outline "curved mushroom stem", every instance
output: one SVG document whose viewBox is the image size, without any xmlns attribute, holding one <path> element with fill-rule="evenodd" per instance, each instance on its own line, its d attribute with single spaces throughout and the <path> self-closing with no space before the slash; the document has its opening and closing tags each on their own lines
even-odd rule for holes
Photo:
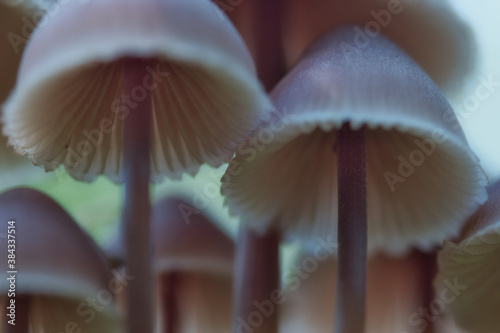
<svg viewBox="0 0 500 333">
<path fill-rule="evenodd" d="M 160 286 L 161 300 L 163 327 L 163 333 L 175 333 L 179 332 L 179 327 L 178 318 L 179 320 L 178 296 L 176 291 L 179 287 L 178 282 L 178 273 L 173 272 L 171 273 L 165 273 L 161 275 L 160 280 Z"/>
<path fill-rule="evenodd" d="M 31 295 L 17 295 L 15 298 L 15 325 L 8 324 L 9 316 L 4 319 L 6 323 L 6 328 L 5 333 L 30 333 L 30 328 L 29 319 L 30 313 Z M 11 302 L 8 300 L 7 298 L 7 302 Z M 8 306 L 9 304 L 5 305 Z"/>
<path fill-rule="evenodd" d="M 141 87 L 144 78 L 147 74 L 146 69 L 150 62 L 126 57 L 124 61 L 124 73 L 123 94 L 128 95 L 141 92 L 140 98 L 134 98 L 134 103 L 127 104 L 131 107 L 124 120 L 123 138 L 124 150 L 123 156 L 125 187 L 125 197 L 123 215 L 126 251 L 125 255 L 128 274 L 133 277 L 128 286 L 127 315 L 127 331 L 133 333 L 153 333 L 153 299 L 152 287 L 153 283 L 151 257 L 150 232 L 150 209 L 149 190 L 150 168 L 150 132 L 153 107 L 151 91 Z"/>
<path fill-rule="evenodd" d="M 366 311 L 366 275 L 367 253 L 367 223 L 366 168 L 364 133 L 364 129 L 353 131 L 347 122 L 339 131 L 337 139 L 338 163 L 338 257 L 339 262 L 336 311 L 335 328 L 334 333 L 361 333 L 365 331 Z"/>
<path fill-rule="evenodd" d="M 271 232 L 261 236 L 247 228 L 243 227 L 240 232 L 239 240 L 235 260 L 235 283 L 234 287 L 235 305 L 233 328 L 234 333 L 245 331 L 250 331 L 254 333 L 278 333 L 278 306 L 275 302 L 276 298 L 280 298 L 276 294 L 280 287 L 279 270 L 279 246 L 280 238 L 278 233 Z"/>
</svg>

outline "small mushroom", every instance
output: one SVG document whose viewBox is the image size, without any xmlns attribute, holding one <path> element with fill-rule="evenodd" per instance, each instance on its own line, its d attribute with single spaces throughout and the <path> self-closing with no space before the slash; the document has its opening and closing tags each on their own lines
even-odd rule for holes
<svg viewBox="0 0 500 333">
<path fill-rule="evenodd" d="M 439 271 L 434 283 L 436 295 L 440 295 L 441 304 L 452 316 L 457 325 L 467 331 L 473 333 L 477 332 L 488 333 L 498 332 L 500 321 L 498 314 L 500 307 L 500 292 L 498 288 L 500 281 L 500 270 L 498 264 L 500 260 L 500 180 L 488 188 L 489 199 L 469 220 L 460 237 L 454 241 L 445 241 L 443 248 L 438 255 Z"/>
<path fill-rule="evenodd" d="M 154 265 L 155 273 L 158 277 L 160 304 L 163 332 L 169 333 L 192 332 L 227 332 L 231 331 L 232 295 L 232 277 L 234 261 L 234 242 L 212 222 L 199 211 L 182 200 L 175 198 L 166 198 L 155 204 L 153 212 L 153 221 Z M 190 214 L 189 224 L 185 218 L 186 214 Z"/>
<path fill-rule="evenodd" d="M 229 332 L 231 328 L 232 297 L 233 293 L 232 287 L 234 259 L 234 242 L 213 222 L 185 200 L 177 197 L 167 197 L 158 201 L 153 207 L 152 228 L 153 252 L 153 262 L 155 277 L 157 308 L 157 330 L 168 333 L 189 332 Z M 107 252 L 116 262 L 120 262 L 123 255 L 123 244 L 120 235 Z"/>
<path fill-rule="evenodd" d="M 28 188 L 18 188 L 0 194 L 0 219 L 7 237 L 1 240 L 13 261 L 0 260 L 0 268 L 3 282 L 8 278 L 10 283 L 2 283 L 0 289 L 0 302 L 2 306 L 2 332 L 53 332 L 82 331 L 109 333 L 122 331 L 121 317 L 114 307 L 115 294 L 125 288 L 111 271 L 101 252 L 93 241 L 58 204 L 44 194 Z M 7 322 L 14 318 L 15 327 Z M 12 303 L 16 306 L 8 308 Z"/>
<path fill-rule="evenodd" d="M 133 332 L 151 332 L 151 270 L 149 258 L 149 180 L 159 181 L 166 177 L 180 179 L 183 173 L 195 174 L 203 162 L 217 167 L 232 157 L 237 146 L 267 115 L 272 106 L 255 75 L 254 64 L 243 42 L 229 21 L 212 2 L 204 0 L 90 0 L 86 1 L 72 1 L 59 5 L 57 12 L 35 31 L 24 53 L 16 87 L 3 108 L 3 130 L 18 153 L 27 155 L 36 164 L 50 171 L 62 164 L 74 178 L 91 182 L 101 173 L 118 182 L 125 182 L 124 218 L 129 273 L 138 277 L 130 285 L 128 328 Z"/>
<path fill-rule="evenodd" d="M 339 304 L 336 310 L 346 312 L 336 321 L 340 329 L 344 324 L 351 325 L 352 332 L 361 332 L 363 325 L 364 276 L 366 255 L 366 232 L 368 228 L 368 252 L 381 251 L 393 254 L 403 254 L 413 246 L 427 251 L 446 238 L 456 236 L 466 220 L 486 198 L 485 177 L 446 99 L 433 81 L 412 59 L 390 40 L 380 35 L 373 38 L 368 48 L 348 51 L 343 47 L 356 36 L 356 28 L 347 26 L 331 32 L 319 40 L 270 94 L 276 108 L 273 117 L 240 146 L 223 179 L 222 192 L 232 214 L 241 216 L 246 226 L 260 232 L 281 231 L 289 238 L 305 238 L 331 234 L 339 243 Z"/>
</svg>

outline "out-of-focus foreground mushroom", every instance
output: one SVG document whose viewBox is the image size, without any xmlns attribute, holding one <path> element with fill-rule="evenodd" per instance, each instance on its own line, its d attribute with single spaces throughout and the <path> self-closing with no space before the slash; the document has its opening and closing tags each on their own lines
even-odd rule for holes
<svg viewBox="0 0 500 333">
<path fill-rule="evenodd" d="M 116 294 L 124 292 L 127 281 L 119 278 L 120 274 L 112 274 L 102 254 L 93 241 L 56 202 L 40 192 L 25 188 L 21 188 L 8 191 L 0 195 L 0 218 L 7 234 L 2 240 L 6 260 L 0 260 L 1 277 L 4 282 L 1 287 L 2 323 L 1 332 L 10 332 L 15 327 L 14 332 L 63 332 L 79 330 L 104 333 L 121 332 L 122 328 L 121 317 L 115 308 L 114 301 Z M 15 317 L 15 326 L 7 322 Z M 7 261 L 7 254 L 11 255 Z"/>
<path fill-rule="evenodd" d="M 443 304 L 459 326 L 471 333 L 497 333 L 500 326 L 500 318 L 498 314 L 500 307 L 500 291 L 498 287 L 500 280 L 500 180 L 488 187 L 489 199 L 469 220 L 461 235 L 457 241 L 445 241 L 443 249 L 439 253 L 438 257 L 439 267 L 439 273 L 434 282 L 436 294 L 444 295 L 441 299 Z"/>
<path fill-rule="evenodd" d="M 230 331 L 232 323 L 233 288 L 234 242 L 203 214 L 184 200 L 176 197 L 167 197 L 160 200 L 153 206 L 152 229 L 152 236 L 154 250 L 153 261 L 155 276 L 157 311 L 157 330 L 166 333 L 186 332 L 194 333 L 203 331 L 217 333 Z M 123 243 L 120 236 L 108 250 L 108 255 L 119 263 L 123 256 Z"/>
</svg>

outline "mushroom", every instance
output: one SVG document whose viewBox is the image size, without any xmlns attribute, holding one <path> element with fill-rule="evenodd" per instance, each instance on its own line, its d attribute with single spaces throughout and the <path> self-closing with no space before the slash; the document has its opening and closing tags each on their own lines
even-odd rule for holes
<svg viewBox="0 0 500 333">
<path fill-rule="evenodd" d="M 271 105 L 255 75 L 254 65 L 243 42 L 232 25 L 213 3 L 203 0 L 144 0 L 91 0 L 68 2 L 59 6 L 58 10 L 47 23 L 35 31 L 23 57 L 16 87 L 3 109 L 3 130 L 16 150 L 29 156 L 33 162 L 49 171 L 62 164 L 73 177 L 90 182 L 102 173 L 117 182 L 125 181 L 124 223 L 126 227 L 127 259 L 130 274 L 138 276 L 130 285 L 128 328 L 132 331 L 151 332 L 151 305 L 149 245 L 149 179 L 159 181 L 166 176 L 177 179 L 185 172 L 195 174 L 202 162 L 217 167 L 231 158 L 237 145 L 266 117 Z"/>
<path fill-rule="evenodd" d="M 498 287 L 500 280 L 500 271 L 498 265 L 500 258 L 500 180 L 488 187 L 489 199 L 469 220 L 460 237 L 454 241 L 445 241 L 443 248 L 438 255 L 439 271 L 434 283 L 436 295 L 441 295 L 439 306 L 445 308 L 452 316 L 457 325 L 468 332 L 497 333 L 500 326 L 500 319 L 497 312 L 500 307 L 500 295 Z"/>
<path fill-rule="evenodd" d="M 286 15 L 285 32 L 285 48 L 289 63 L 296 63 L 309 46 L 328 31 L 347 25 L 357 25 L 352 39 L 345 42 L 352 47 L 362 49 L 369 46 L 376 36 L 382 34 L 390 38 L 414 59 L 429 75 L 445 93 L 458 92 L 464 80 L 471 71 L 475 56 L 474 42 L 470 28 L 457 14 L 447 0 L 423 0 L 419 1 L 407 0 L 341 0 L 337 1 L 321 0 L 294 0 L 289 2 Z"/>
<path fill-rule="evenodd" d="M 311 47 L 294 69 L 281 81 L 271 94 L 277 110 L 269 122 L 257 130 L 238 150 L 222 180 L 222 192 L 232 214 L 242 217 L 247 226 L 261 232 L 272 230 L 284 231 L 286 238 L 331 235 L 336 239 L 339 227 L 339 299 L 346 303 L 337 304 L 337 310 L 349 313 L 350 319 L 335 321 L 340 325 L 354 325 L 347 332 L 363 331 L 364 270 L 366 255 L 366 225 L 368 217 L 368 251 L 378 250 L 393 254 L 404 254 L 411 246 L 427 251 L 445 238 L 456 236 L 464 222 L 486 198 L 484 187 L 486 179 L 455 118 L 448 103 L 436 85 L 420 67 L 394 43 L 381 35 L 374 37 L 368 48 L 354 51 L 342 48 L 356 36 L 355 27 L 344 27 L 328 34 Z"/>
<path fill-rule="evenodd" d="M 234 242 L 212 222 L 199 211 L 181 199 L 175 198 L 166 198 L 155 204 L 153 212 L 153 243 L 155 248 L 154 257 L 155 273 L 158 279 L 163 332 L 229 332 L 231 328 L 232 296 L 232 281 L 234 250 Z M 190 214 L 189 224 L 186 223 L 185 214 Z"/>
<path fill-rule="evenodd" d="M 151 235 L 154 249 L 153 259 L 157 300 L 157 330 L 168 333 L 185 332 L 227 332 L 231 330 L 232 294 L 232 277 L 234 261 L 234 242 L 217 225 L 195 208 L 179 197 L 168 196 L 158 201 L 153 208 Z M 108 250 L 108 254 L 116 262 L 120 262 L 123 255 L 123 243 L 120 236 Z"/>
<path fill-rule="evenodd" d="M 8 279 L 10 283 L 2 283 L 0 301 L 2 305 L 2 332 L 66 332 L 79 330 L 97 332 L 122 332 L 121 317 L 114 307 L 115 294 L 123 292 L 127 280 L 116 279 L 122 275 L 116 272 L 112 274 L 101 252 L 93 241 L 57 203 L 47 196 L 37 191 L 26 188 L 18 188 L 0 194 L 0 218 L 7 237 L 1 241 L 10 256 L 0 261 L 3 280 Z"/>
</svg>

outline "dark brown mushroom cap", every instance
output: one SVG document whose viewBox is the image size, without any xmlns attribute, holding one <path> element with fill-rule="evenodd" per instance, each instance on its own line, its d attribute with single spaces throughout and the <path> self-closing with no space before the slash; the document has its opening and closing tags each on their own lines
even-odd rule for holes
<svg viewBox="0 0 500 333">
<path fill-rule="evenodd" d="M 17 277 L 17 292 L 24 294 L 42 294 L 65 297 L 80 297 L 84 299 L 88 296 L 96 293 L 103 288 L 106 288 L 111 277 L 110 269 L 101 252 L 92 240 L 57 203 L 43 193 L 27 188 L 18 188 L 0 194 L 0 218 L 4 225 L 7 234 L 7 221 L 15 221 L 15 235 L 15 249 Z M 0 265 L 3 274 L 8 271 L 7 260 L 1 260 Z M 3 284 L 1 288 L 5 293 L 7 285 Z M 7 244 L 7 238 L 1 242 Z"/>
<path fill-rule="evenodd" d="M 119 293 L 124 293 L 125 285 L 128 281 L 121 278 L 122 274 L 112 275 L 109 267 L 100 251 L 92 240 L 57 203 L 43 193 L 27 188 L 18 188 L 0 194 L 0 218 L 7 234 L 9 225 L 15 226 L 10 234 L 15 237 L 15 259 L 14 267 L 6 259 L 0 261 L 1 276 L 4 281 L 6 277 L 15 274 L 15 289 L 16 297 L 29 297 L 29 310 L 29 319 L 33 332 L 58 332 L 66 330 L 69 322 L 78 328 L 98 333 L 122 332 L 122 322 L 114 303 Z M 0 301 L 3 305 L 7 298 L 8 284 L 4 283 L 0 287 L 2 294 Z M 6 237 L 1 243 L 9 242 Z"/>
</svg>

